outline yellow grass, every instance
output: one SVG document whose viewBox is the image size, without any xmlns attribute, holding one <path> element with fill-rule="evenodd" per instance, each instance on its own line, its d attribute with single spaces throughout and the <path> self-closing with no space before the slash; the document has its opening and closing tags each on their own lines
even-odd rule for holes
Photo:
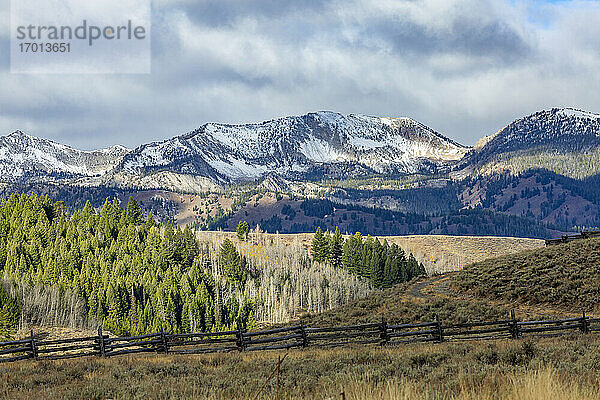
<svg viewBox="0 0 600 400">
<path fill-rule="evenodd" d="M 600 372 L 597 367 L 600 344 L 600 336 L 590 335 L 538 340 L 534 342 L 508 340 L 491 342 L 411 345 L 388 348 L 365 347 L 330 349 L 291 350 L 281 367 L 279 399 L 341 399 L 343 393 L 346 400 L 380 399 L 493 400 L 600 399 Z M 265 385 L 282 352 L 239 353 L 186 356 L 148 355 L 119 357 L 104 359 L 95 357 L 51 362 L 23 362 L 1 365 L 0 370 L 0 398 L 11 399 L 65 398 L 70 399 L 172 399 L 187 398 L 210 399 L 275 399 L 277 395 L 276 377 Z"/>
<path fill-rule="evenodd" d="M 544 240 L 521 238 L 497 237 L 456 236 L 440 235 L 415 235 L 413 236 L 401 236 L 391 237 L 387 240 L 396 243 L 406 251 L 414 254 L 416 259 L 424 264 L 428 273 L 441 273 L 457 271 L 469 264 L 504 255 L 512 254 L 527 250 L 539 248 L 544 246 Z"/>
<path fill-rule="evenodd" d="M 377 236 L 381 240 L 386 240 L 391 243 L 396 243 L 408 253 L 412 253 L 419 262 L 423 263 L 429 275 L 434 274 L 458 271 L 467 265 L 496 257 L 518 253 L 523 251 L 544 248 L 544 241 L 537 239 L 503 237 L 473 236 L 425 235 L 412 235 L 410 236 Z M 262 234 L 265 238 L 286 243 L 298 243 L 308 251 L 311 245 L 313 237 L 313 233 L 303 233 L 301 234 Z M 235 237 L 235 232 L 200 232 L 199 237 L 203 239 L 211 235 Z"/>
<path fill-rule="evenodd" d="M 591 386 L 583 388 L 573 382 L 561 380 L 556 369 L 552 368 L 546 368 L 540 371 L 533 371 L 520 374 L 516 373 L 496 376 L 492 375 L 484 377 L 480 385 L 473 385 L 465 375 L 463 385 L 456 394 L 449 394 L 449 399 L 456 400 L 584 400 L 600 399 L 600 388 Z M 433 387 L 416 383 L 406 380 L 395 380 L 379 385 L 369 382 L 365 384 L 365 380 L 360 377 L 356 377 L 340 388 L 339 398 L 350 400 L 368 400 L 372 399 L 391 400 L 410 400 L 433 399 L 439 394 Z"/>
</svg>

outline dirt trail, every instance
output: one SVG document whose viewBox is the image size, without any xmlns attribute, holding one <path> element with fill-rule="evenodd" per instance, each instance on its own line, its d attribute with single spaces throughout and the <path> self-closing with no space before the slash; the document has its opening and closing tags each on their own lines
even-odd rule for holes
<svg viewBox="0 0 600 400">
<path fill-rule="evenodd" d="M 408 289 L 407 294 L 412 297 L 422 299 L 426 299 L 431 298 L 431 293 L 425 293 L 423 290 L 442 281 L 447 281 L 452 274 L 445 274 L 429 277 L 422 281 L 416 283 Z"/>
</svg>

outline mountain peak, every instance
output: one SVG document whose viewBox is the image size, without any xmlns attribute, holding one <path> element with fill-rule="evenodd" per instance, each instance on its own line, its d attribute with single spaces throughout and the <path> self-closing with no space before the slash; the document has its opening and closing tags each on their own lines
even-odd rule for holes
<svg viewBox="0 0 600 400">
<path fill-rule="evenodd" d="M 94 151 L 105 152 L 114 152 L 127 153 L 131 151 L 132 150 L 122 145 L 117 144 L 103 149 L 98 150 L 94 150 Z"/>
<path fill-rule="evenodd" d="M 18 138 L 31 138 L 32 136 L 27 134 L 24 132 L 20 130 L 17 130 L 13 132 L 5 136 L 5 137 Z"/>
<path fill-rule="evenodd" d="M 542 162 L 561 164 L 568 165 L 576 155 L 588 154 L 600 148 L 600 115 L 575 108 L 554 108 L 540 111 L 514 121 L 496 133 L 480 140 L 475 146 L 473 152 L 460 163 L 464 165 L 477 165 L 481 171 L 496 171 L 504 169 L 517 170 L 523 170 L 543 167 Z M 573 169 L 577 166 L 567 168 Z"/>
<path fill-rule="evenodd" d="M 41 145 L 58 147 L 63 148 L 68 148 L 74 150 L 69 146 L 58 143 L 51 140 L 31 135 L 21 130 L 17 130 L 9 134 L 0 138 L 8 139 L 20 142 L 24 145 L 25 142 L 30 144 L 37 143 Z"/>
<path fill-rule="evenodd" d="M 240 124 L 236 125 L 209 123 L 190 133 L 164 141 L 141 146 L 125 157 L 120 167 L 126 175 L 147 174 L 164 171 L 182 174 L 204 176 L 220 182 L 232 182 L 254 180 L 273 174 L 292 179 L 317 179 L 321 177 L 337 177 L 378 173 L 398 174 L 403 173 L 431 172 L 447 168 L 448 163 L 460 160 L 468 148 L 452 141 L 428 127 L 409 118 L 385 118 L 356 114 L 343 114 L 331 111 L 317 111 L 298 116 L 290 116 L 252 124 Z"/>
<path fill-rule="evenodd" d="M 499 143 L 520 142 L 526 143 L 533 140 L 537 145 L 555 145 L 564 142 L 566 137 L 575 136 L 582 136 L 595 137 L 600 136 L 600 114 L 590 112 L 570 107 L 564 108 L 554 108 L 540 111 L 514 121 L 496 133 L 480 140 L 480 145 L 476 145 L 476 148 L 481 148 L 498 145 Z M 576 146 L 581 143 L 571 143 Z"/>
<path fill-rule="evenodd" d="M 98 176 L 103 174 L 117 165 L 128 150 L 121 146 L 114 146 L 108 149 L 88 151 L 78 150 L 66 145 L 54 142 L 50 140 L 29 135 L 20 130 L 17 130 L 8 135 L 0 137 L 0 182 L 44 182 L 74 178 Z"/>
<path fill-rule="evenodd" d="M 570 117 L 582 118 L 587 119 L 600 119 L 600 114 L 589 112 L 579 109 L 568 107 L 564 108 L 558 109 L 554 109 L 558 113 L 565 116 Z"/>
</svg>

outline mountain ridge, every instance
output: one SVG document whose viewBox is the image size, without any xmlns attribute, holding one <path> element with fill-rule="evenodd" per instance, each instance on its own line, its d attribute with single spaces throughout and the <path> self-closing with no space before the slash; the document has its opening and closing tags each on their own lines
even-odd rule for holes
<svg viewBox="0 0 600 400">
<path fill-rule="evenodd" d="M 529 169 L 544 168 L 568 176 L 581 179 L 600 172 L 600 168 L 587 168 L 600 162 L 600 115 L 573 108 L 553 108 L 534 113 L 514 121 L 494 134 L 480 139 L 473 149 L 459 163 L 460 167 L 474 173 L 475 175 L 488 174 L 505 170 L 512 173 L 520 173 Z M 587 171 L 580 171 L 585 164 Z"/>
<path fill-rule="evenodd" d="M 117 145 L 97 150 L 80 150 L 51 140 L 29 135 L 20 130 L 16 130 L 10 134 L 0 137 L 0 179 L 5 182 L 14 183 L 22 179 L 34 182 L 46 180 L 54 181 L 58 180 L 73 179 L 102 175 L 115 167 L 117 162 L 130 150 L 123 146 Z"/>
<path fill-rule="evenodd" d="M 458 160 L 469 149 L 409 118 L 391 119 L 352 114 L 347 115 L 331 112 L 318 112 L 266 121 L 256 124 L 243 124 L 239 125 L 208 123 L 193 131 L 174 138 L 142 145 L 123 158 L 121 168 L 128 173 L 140 173 L 155 172 L 169 167 L 171 172 L 205 175 L 222 182 L 253 180 L 275 172 L 287 177 L 300 178 L 315 174 L 324 165 L 336 165 L 348 174 L 350 168 L 357 168 L 365 173 L 382 173 L 391 172 L 414 173 L 426 170 L 434 170 L 447 160 Z"/>
<path fill-rule="evenodd" d="M 570 157 L 592 154 L 587 158 L 600 156 L 600 114 L 568 107 L 542 110 L 516 120 L 491 135 L 483 137 L 472 147 L 465 146 L 408 117 L 378 117 L 359 114 L 343 114 L 331 111 L 321 111 L 247 124 L 206 123 L 194 130 L 172 138 L 143 144 L 131 150 L 119 145 L 99 150 L 80 150 L 45 139 L 26 134 L 19 130 L 0 138 L 0 180 L 6 182 L 38 182 L 47 180 L 88 185 L 111 185 L 159 189 L 162 185 L 171 190 L 202 190 L 206 187 L 265 179 L 274 174 L 286 179 L 299 181 L 381 175 L 439 174 L 454 171 L 454 178 L 506 170 L 519 172 L 532 166 L 539 166 L 540 158 L 555 164 L 559 158 L 567 163 Z"/>
</svg>

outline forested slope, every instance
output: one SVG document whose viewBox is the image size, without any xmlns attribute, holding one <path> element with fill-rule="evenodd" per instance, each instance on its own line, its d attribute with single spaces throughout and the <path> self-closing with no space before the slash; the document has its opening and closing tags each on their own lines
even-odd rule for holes
<svg viewBox="0 0 600 400">
<path fill-rule="evenodd" d="M 282 246 L 257 233 L 248 241 L 234 243 L 216 235 L 210 235 L 199 242 L 192 230 L 176 228 L 171 224 L 159 225 L 152 216 L 144 217 L 135 201 L 131 198 L 124 211 L 118 201 L 107 201 L 98 213 L 88 202 L 82 210 L 69 215 L 61 202 L 53 203 L 49 198 L 14 194 L 0 204 L 0 274 L 8 285 L 22 285 L 15 300 L 25 306 L 31 303 L 26 296 L 37 288 L 73 294 L 83 298 L 89 319 L 101 322 L 105 328 L 117 334 L 134 334 L 155 331 L 183 332 L 226 329 L 240 324 L 251 326 L 257 321 L 284 322 L 300 310 L 321 311 L 366 295 L 371 289 L 369 283 L 341 269 L 326 265 L 313 264 L 307 253 L 298 246 Z M 44 304 L 38 304 L 40 312 L 44 312 Z M 7 313 L 2 323 L 10 320 Z"/>
</svg>

